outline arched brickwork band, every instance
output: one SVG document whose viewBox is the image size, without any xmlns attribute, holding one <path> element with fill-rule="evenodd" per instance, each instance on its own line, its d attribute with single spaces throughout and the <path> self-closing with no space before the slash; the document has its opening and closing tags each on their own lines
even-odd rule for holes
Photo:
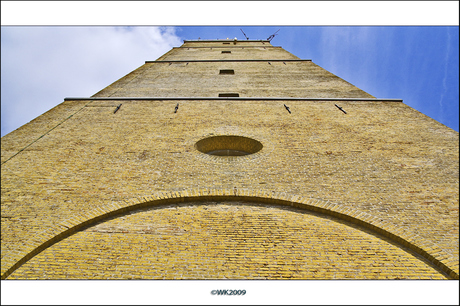
<svg viewBox="0 0 460 306">
<path fill-rule="evenodd" d="M 64 221 L 32 238 L 24 245 L 23 249 L 10 253 L 2 259 L 2 279 L 5 279 L 21 266 L 33 257 L 52 245 L 92 225 L 110 218 L 124 215 L 134 210 L 150 207 L 191 202 L 222 201 L 241 201 L 290 206 L 330 216 L 350 222 L 373 232 L 390 240 L 395 244 L 421 257 L 446 277 L 452 279 L 459 279 L 458 268 L 458 262 L 454 260 L 437 246 L 406 230 L 398 228 L 387 222 L 382 222 L 366 213 L 343 207 L 339 205 L 316 199 L 307 198 L 281 193 L 249 190 L 243 189 L 198 189 L 167 193 L 160 193 L 153 196 L 134 199 L 120 203 L 112 203 L 68 220 Z"/>
</svg>

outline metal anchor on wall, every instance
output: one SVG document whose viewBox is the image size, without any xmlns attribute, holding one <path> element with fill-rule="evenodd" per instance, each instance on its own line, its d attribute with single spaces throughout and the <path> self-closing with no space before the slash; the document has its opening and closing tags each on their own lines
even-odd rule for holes
<svg viewBox="0 0 460 306">
<path fill-rule="evenodd" d="M 291 114 L 290 108 L 288 106 L 287 107 L 285 103 L 284 106 L 289 113 Z"/>
<path fill-rule="evenodd" d="M 336 104 L 333 104 L 344 113 L 347 114 L 346 111 L 343 110 L 342 107 L 341 107 Z"/>
<path fill-rule="evenodd" d="M 122 104 L 118 105 L 114 112 L 114 114 L 119 110 Z"/>
</svg>

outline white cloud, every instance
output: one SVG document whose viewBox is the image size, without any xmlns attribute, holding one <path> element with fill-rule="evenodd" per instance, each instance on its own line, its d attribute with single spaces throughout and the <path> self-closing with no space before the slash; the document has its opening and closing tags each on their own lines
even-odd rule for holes
<svg viewBox="0 0 460 306">
<path fill-rule="evenodd" d="M 2 111 L 1 136 L 6 134 L 26 123 L 62 102 L 65 97 L 88 97 L 140 66 L 147 60 L 155 60 L 173 47 L 181 45 L 180 38 L 176 36 L 174 28 L 149 27 L 2 27 L 1 52 L 1 89 Z"/>
</svg>

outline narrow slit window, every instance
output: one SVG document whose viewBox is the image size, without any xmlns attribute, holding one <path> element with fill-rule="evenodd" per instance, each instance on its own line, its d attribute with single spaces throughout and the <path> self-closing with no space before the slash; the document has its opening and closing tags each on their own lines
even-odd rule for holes
<svg viewBox="0 0 460 306">
<path fill-rule="evenodd" d="M 232 69 L 224 69 L 220 70 L 219 74 L 234 74 L 234 70 Z"/>
<path fill-rule="evenodd" d="M 239 97 L 239 94 L 237 93 L 219 93 L 219 97 Z"/>
<path fill-rule="evenodd" d="M 221 53 L 231 53 L 231 51 L 221 51 Z"/>
<path fill-rule="evenodd" d="M 227 42 L 223 42 L 224 45 L 229 45 L 231 43 Z"/>
</svg>

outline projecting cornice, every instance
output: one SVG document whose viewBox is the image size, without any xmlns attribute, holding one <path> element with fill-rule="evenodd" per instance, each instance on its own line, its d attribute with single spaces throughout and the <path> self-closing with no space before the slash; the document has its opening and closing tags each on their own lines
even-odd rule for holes
<svg viewBox="0 0 460 306">
<path fill-rule="evenodd" d="M 211 40 L 202 39 L 198 40 L 185 40 L 183 41 L 184 43 L 189 42 L 235 42 L 233 41 L 240 42 L 264 42 L 270 43 L 270 41 L 268 40 L 247 40 L 229 39 L 223 39 Z"/>
<path fill-rule="evenodd" d="M 145 63 L 169 63 L 194 62 L 296 62 L 311 61 L 311 59 L 230 59 L 220 59 L 218 60 L 163 60 L 149 61 L 145 61 Z"/>
<path fill-rule="evenodd" d="M 278 101 L 338 101 L 360 102 L 362 101 L 375 102 L 403 102 L 403 99 L 387 99 L 365 98 L 313 98 L 291 97 L 68 97 L 64 99 L 64 101 L 81 100 L 246 100 L 259 101 L 263 100 Z"/>
</svg>

